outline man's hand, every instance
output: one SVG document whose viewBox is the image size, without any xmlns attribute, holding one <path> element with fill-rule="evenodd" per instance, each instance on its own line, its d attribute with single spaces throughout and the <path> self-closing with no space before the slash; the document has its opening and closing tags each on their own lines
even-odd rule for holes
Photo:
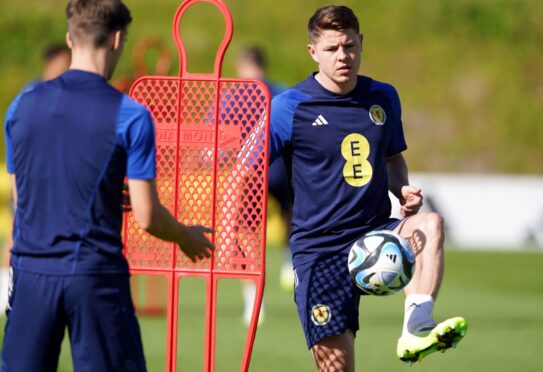
<svg viewBox="0 0 543 372">
<path fill-rule="evenodd" d="M 195 262 L 202 259 L 211 257 L 212 251 L 216 248 L 204 234 L 207 233 L 215 233 L 213 229 L 204 226 L 196 225 L 191 226 L 185 226 L 182 234 L 178 242 L 177 242 L 181 250 L 188 256 L 191 261 Z"/>
<path fill-rule="evenodd" d="M 400 213 L 403 217 L 407 217 L 413 215 L 417 213 L 421 207 L 423 203 L 423 197 L 421 193 L 421 189 L 414 186 L 407 185 L 401 188 L 401 196 L 399 199 L 401 205 L 400 209 Z"/>
</svg>

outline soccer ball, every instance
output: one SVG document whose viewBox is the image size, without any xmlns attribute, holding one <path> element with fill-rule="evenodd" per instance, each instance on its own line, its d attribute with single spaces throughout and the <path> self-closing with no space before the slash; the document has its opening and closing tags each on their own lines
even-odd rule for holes
<svg viewBox="0 0 543 372">
<path fill-rule="evenodd" d="M 348 270 L 358 288 L 365 294 L 381 296 L 392 294 L 399 291 L 409 283 L 414 273 L 415 267 L 415 254 L 406 239 L 391 231 L 381 230 L 368 233 L 354 243 L 351 248 L 348 259 Z"/>
</svg>

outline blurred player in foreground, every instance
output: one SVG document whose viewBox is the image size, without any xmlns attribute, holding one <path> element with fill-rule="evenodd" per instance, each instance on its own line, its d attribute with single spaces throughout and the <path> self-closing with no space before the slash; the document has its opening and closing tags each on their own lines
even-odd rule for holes
<svg viewBox="0 0 543 372">
<path fill-rule="evenodd" d="M 172 64 L 172 58 L 171 53 L 161 39 L 153 37 L 145 37 L 135 43 L 132 49 L 132 60 L 134 67 L 134 76 L 120 76 L 110 83 L 121 92 L 128 93 L 133 83 L 139 78 L 146 75 L 153 75 L 164 76 L 168 74 Z M 155 61 L 154 65 L 149 66 L 146 59 L 146 55 L 152 51 L 158 54 L 157 60 Z"/>
<path fill-rule="evenodd" d="M 286 90 L 285 86 L 268 81 L 266 72 L 267 66 L 264 50 L 257 46 L 250 46 L 242 50 L 237 60 L 236 67 L 238 78 L 259 80 L 265 83 L 269 90 L 272 97 L 277 95 Z M 291 212 L 292 208 L 291 204 L 289 186 L 290 184 L 284 162 L 282 158 L 279 158 L 269 166 L 268 185 L 268 195 L 274 198 L 279 204 L 281 211 L 281 219 L 284 224 L 287 237 L 290 230 Z M 244 281 L 243 288 L 244 309 L 243 318 L 245 324 L 249 326 L 251 318 L 254 301 L 256 293 L 256 284 L 252 281 Z M 286 290 L 292 290 L 294 281 L 292 263 L 288 246 L 285 246 L 285 253 L 280 274 L 280 286 Z M 263 302 L 261 308 L 259 318 L 259 323 L 263 322 L 265 315 L 265 307 Z"/>
<path fill-rule="evenodd" d="M 329 5 L 318 9 L 308 22 L 309 43 L 308 52 L 319 68 L 305 80 L 273 99 L 271 117 L 271 161 L 282 155 L 292 176 L 293 198 L 292 232 L 290 241 L 296 278 L 295 299 L 306 339 L 319 371 L 354 371 L 354 338 L 359 327 L 358 312 L 360 294 L 347 270 L 347 256 L 353 242 L 371 230 L 386 229 L 395 231 L 410 241 L 417 256 L 415 276 L 405 290 L 405 321 L 397 347 L 398 358 L 407 362 L 417 361 L 431 352 L 455 346 L 465 333 L 467 326 L 463 318 L 452 318 L 440 323 L 434 320 L 433 309 L 443 274 L 443 228 L 441 216 L 434 213 L 417 213 L 422 204 L 421 190 L 409 184 L 407 165 L 401 153 L 407 149 L 402 128 L 400 102 L 395 87 L 358 74 L 361 61 L 362 39 L 357 18 L 349 7 Z M 402 220 L 390 219 L 391 206 L 388 194 L 389 189 L 400 200 Z"/>
<path fill-rule="evenodd" d="M 52 80 L 67 70 L 70 64 L 71 58 L 71 54 L 69 48 L 63 44 L 50 44 L 45 50 L 43 54 L 43 69 L 41 79 L 32 81 L 25 86 L 22 90 L 23 92 L 33 87 L 42 81 Z M 4 314 L 7 306 L 8 296 L 9 274 L 9 251 L 13 244 L 11 235 L 10 237 L 9 235 L 3 245 L 1 266 L 0 271 L 0 313 Z M 15 208 L 12 197 L 10 208 L 12 213 Z"/>
<path fill-rule="evenodd" d="M 11 262 L 12 282 L 2 356 L 2 371 L 54 371 L 57 367 L 61 343 L 66 327 L 69 332 L 74 371 L 146 371 L 139 327 L 130 296 L 128 266 L 122 252 L 121 236 L 123 179 L 128 176 L 132 210 L 140 226 L 157 237 L 177 243 L 190 259 L 195 260 L 210 256 L 213 246 L 204 234 L 213 232 L 207 227 L 182 225 L 160 204 L 155 186 L 155 149 L 154 128 L 150 113 L 145 108 L 110 86 L 106 81 L 111 77 L 124 46 L 128 26 L 131 21 L 130 12 L 120 0 L 71 0 L 67 8 L 68 27 L 67 42 L 72 51 L 72 62 L 69 70 L 56 79 L 39 84 L 17 97 L 9 109 L 5 126 L 8 170 L 14 177 L 16 205 Z"/>
<path fill-rule="evenodd" d="M 71 62 L 71 56 L 70 49 L 66 45 L 60 44 L 52 44 L 46 48 L 43 57 L 43 62 L 44 64 L 42 76 L 42 80 L 45 81 L 51 80 L 57 77 L 63 73 L 67 70 Z"/>
</svg>

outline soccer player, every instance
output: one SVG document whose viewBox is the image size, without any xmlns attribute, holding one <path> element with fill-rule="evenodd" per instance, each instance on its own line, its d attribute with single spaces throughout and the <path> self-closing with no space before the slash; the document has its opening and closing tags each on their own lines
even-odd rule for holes
<svg viewBox="0 0 543 372">
<path fill-rule="evenodd" d="M 236 69 L 238 77 L 245 79 L 261 80 L 268 88 L 272 97 L 276 96 L 286 90 L 285 86 L 270 81 L 267 77 L 267 64 L 264 52 L 259 46 L 249 46 L 242 50 L 236 62 Z M 285 225 L 285 230 L 288 234 L 290 230 L 291 212 L 292 208 L 290 198 L 289 183 L 287 174 L 283 159 L 278 157 L 270 166 L 268 172 L 268 194 L 276 200 L 280 207 L 282 220 Z M 250 323 L 256 290 L 256 286 L 254 282 L 250 281 L 245 281 L 243 285 L 243 290 L 244 308 L 243 319 L 246 326 Z M 280 274 L 280 283 L 282 288 L 291 291 L 293 287 L 293 273 L 292 264 L 288 247 L 285 247 L 285 253 Z M 259 323 L 263 322 L 265 315 L 265 307 L 263 303 L 260 310 Z"/>
<path fill-rule="evenodd" d="M 23 91 L 30 89 L 37 84 L 43 81 L 54 79 L 68 69 L 71 59 L 71 54 L 69 48 L 63 44 L 50 44 L 45 50 L 43 54 L 43 69 L 41 78 L 38 80 L 34 80 L 27 84 L 23 89 Z M 2 258 L 2 265 L 0 269 L 0 313 L 4 313 L 7 306 L 9 278 L 9 249 L 13 246 L 11 237 L 8 237 L 3 245 Z M 13 211 L 15 207 L 11 201 L 10 209 Z"/>
<path fill-rule="evenodd" d="M 42 76 L 42 80 L 51 80 L 57 77 L 67 70 L 71 62 L 71 54 L 69 49 L 66 45 L 58 44 L 52 44 L 46 48 L 43 57 L 44 64 Z"/>
<path fill-rule="evenodd" d="M 74 371 L 146 371 L 140 332 L 130 295 L 128 265 L 122 253 L 121 237 L 123 180 L 128 177 L 132 210 L 141 228 L 162 239 L 177 243 L 185 254 L 193 260 L 209 257 L 213 246 L 205 234 L 214 232 L 204 226 L 186 226 L 179 223 L 159 202 L 155 185 L 155 150 L 154 127 L 150 114 L 145 108 L 110 86 L 106 81 L 111 77 L 122 51 L 131 17 L 128 8 L 119 0 L 71 0 L 67 7 L 68 30 L 67 42 L 72 52 L 72 62 L 69 70 L 56 79 L 41 83 L 19 95 L 8 110 L 5 126 L 7 149 L 7 165 L 16 186 L 16 207 L 13 234 L 14 245 L 11 252 L 12 282 L 2 356 L 2 371 L 54 371 L 57 367 L 61 343 L 66 327 L 69 333 Z"/>
<path fill-rule="evenodd" d="M 295 299 L 306 340 L 319 371 L 354 371 L 354 338 L 359 327 L 358 314 L 360 295 L 347 270 L 347 259 L 350 247 L 354 241 L 372 230 L 386 229 L 395 231 L 410 241 L 417 257 L 415 275 L 405 290 L 405 321 L 397 347 L 398 358 L 407 362 L 417 361 L 431 352 L 455 346 L 467 329 L 465 319 L 456 317 L 437 324 L 433 316 L 433 309 L 443 274 L 443 221 L 436 213 L 418 213 L 423 197 L 420 189 L 409 184 L 407 167 L 402 152 L 407 149 L 403 134 L 399 96 L 393 86 L 359 75 L 363 39 L 357 18 L 349 7 L 330 5 L 318 9 L 308 22 L 309 44 L 307 48 L 311 57 L 318 64 L 318 72 L 273 99 L 271 115 L 270 163 L 282 155 L 292 176 L 293 198 L 292 232 L 290 242 L 296 279 Z M 390 219 L 391 207 L 388 195 L 389 190 L 400 200 L 402 220 Z"/>
</svg>

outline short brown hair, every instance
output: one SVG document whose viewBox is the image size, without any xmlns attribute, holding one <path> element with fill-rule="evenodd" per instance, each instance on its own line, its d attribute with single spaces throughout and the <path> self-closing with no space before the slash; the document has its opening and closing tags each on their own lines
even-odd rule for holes
<svg viewBox="0 0 543 372">
<path fill-rule="evenodd" d="M 43 60 L 44 62 L 48 62 L 65 53 L 65 54 L 70 55 L 70 49 L 65 45 L 67 44 L 56 43 L 52 43 L 54 44 L 49 44 L 44 50 L 43 55 L 42 53 Z"/>
<path fill-rule="evenodd" d="M 264 52 L 260 47 L 256 46 L 251 46 L 244 49 L 240 54 L 239 59 L 248 61 L 262 69 L 264 69 L 267 67 L 266 58 Z"/>
<path fill-rule="evenodd" d="M 349 29 L 353 29 L 358 35 L 360 32 L 358 19 L 352 10 L 348 6 L 326 5 L 325 6 L 318 8 L 314 14 L 309 20 L 308 25 L 308 32 L 310 40 L 312 41 L 320 35 L 321 31 L 326 30 L 332 30 L 341 31 Z"/>
<path fill-rule="evenodd" d="M 125 30 L 132 20 L 129 10 L 121 0 L 70 0 L 67 6 L 66 11 L 69 32 L 72 38 L 76 40 L 81 40 L 90 39 L 96 47 L 104 46 L 109 35 L 113 32 L 121 30 Z"/>
</svg>

